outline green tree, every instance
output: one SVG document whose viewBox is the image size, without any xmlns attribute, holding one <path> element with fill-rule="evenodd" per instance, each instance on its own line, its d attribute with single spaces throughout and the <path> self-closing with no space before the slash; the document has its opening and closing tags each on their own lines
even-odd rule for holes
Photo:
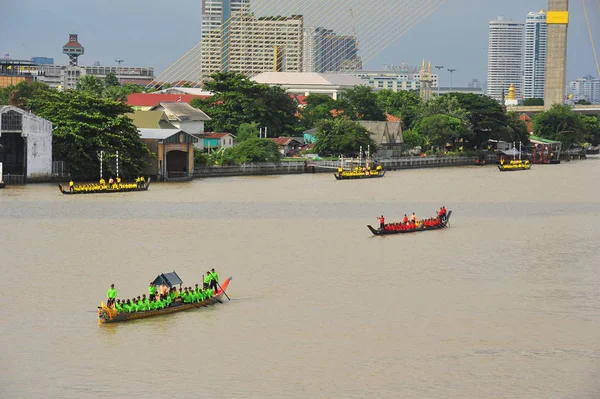
<svg viewBox="0 0 600 399">
<path fill-rule="evenodd" d="M 302 126 L 306 129 L 310 129 L 316 126 L 318 121 L 324 119 L 333 119 L 333 115 L 331 111 L 336 108 L 336 102 L 331 96 L 320 94 L 311 94 L 306 97 L 306 106 L 300 111 Z"/>
<path fill-rule="evenodd" d="M 281 158 L 278 145 L 273 140 L 255 138 L 251 138 L 225 151 L 231 154 L 237 163 L 258 162 L 279 162 Z"/>
<path fill-rule="evenodd" d="M 536 135 L 548 139 L 562 142 L 565 148 L 569 148 L 574 144 L 579 144 L 584 142 L 586 137 L 586 131 L 585 120 L 572 111 L 569 106 L 558 104 L 554 104 L 549 110 L 535 114 L 532 119 L 533 129 Z"/>
<path fill-rule="evenodd" d="M 588 142 L 595 146 L 599 144 L 600 138 L 600 116 L 593 116 L 579 115 L 581 126 L 584 132 L 584 139 Z"/>
<path fill-rule="evenodd" d="M 20 108 L 27 109 L 27 99 L 31 98 L 41 91 L 50 90 L 49 86 L 44 83 L 38 82 L 28 83 L 23 81 L 15 85 L 9 86 L 4 88 L 0 88 L 0 105 L 12 105 Z"/>
<path fill-rule="evenodd" d="M 52 90 L 41 90 L 27 100 L 27 108 L 37 115 L 53 122 L 53 158 L 66 161 L 73 175 L 78 177 L 93 178 L 97 177 L 99 165 L 98 155 L 101 150 L 105 151 L 105 168 L 114 174 L 115 170 L 110 170 L 116 151 L 119 150 L 120 173 L 131 176 L 138 174 L 148 161 L 150 153 L 147 146 L 141 142 L 137 129 L 125 114 L 133 111 L 125 104 L 93 95 L 83 91 L 70 90 L 63 92 Z"/>
<path fill-rule="evenodd" d="M 419 134 L 423 138 L 425 146 L 436 145 L 441 148 L 445 148 L 446 143 L 454 143 L 456 140 L 461 138 L 467 140 L 472 138 L 471 132 L 466 125 L 465 121 L 449 115 L 443 114 L 434 114 L 434 115 L 423 118 L 419 123 L 417 127 Z"/>
<path fill-rule="evenodd" d="M 382 107 L 381 107 L 377 101 L 377 94 L 371 89 L 373 88 L 364 85 L 360 85 L 343 91 L 337 103 L 337 108 L 346 116 L 353 120 L 385 121 L 386 117 Z"/>
<path fill-rule="evenodd" d="M 514 111 L 511 111 L 506 114 L 507 126 L 505 130 L 505 135 L 498 138 L 500 140 L 508 142 L 520 142 L 526 145 L 529 143 L 529 132 L 526 124 L 520 117 L 518 113 Z"/>
<path fill-rule="evenodd" d="M 542 98 L 528 98 L 523 101 L 523 105 L 526 106 L 543 106 L 544 104 L 544 99 Z"/>
<path fill-rule="evenodd" d="M 410 148 L 418 147 L 419 146 L 423 147 L 425 143 L 425 142 L 422 137 L 416 129 L 410 129 L 403 131 L 402 136 L 403 136 L 404 144 L 408 146 Z"/>
<path fill-rule="evenodd" d="M 409 129 L 414 123 L 420 119 L 423 103 L 418 93 L 411 91 L 400 91 L 396 92 L 386 89 L 377 93 L 377 101 L 380 107 L 384 112 L 401 118 L 403 127 L 405 129 Z"/>
<path fill-rule="evenodd" d="M 86 75 L 81 77 L 77 84 L 77 90 L 85 93 L 92 96 L 98 97 L 102 96 L 104 90 L 104 86 L 102 80 L 93 75 Z"/>
<path fill-rule="evenodd" d="M 191 105 L 204 111 L 213 119 L 207 123 L 207 128 L 213 131 L 236 133 L 239 126 L 243 123 L 256 123 L 261 127 L 266 127 L 268 135 L 272 137 L 284 134 L 293 134 L 301 129 L 297 115 L 298 111 L 298 103 L 288 95 L 284 89 L 256 83 L 240 73 L 228 72 L 221 72 L 211 75 L 211 79 L 206 82 L 203 88 L 214 95 L 206 99 L 193 99 Z"/>
<path fill-rule="evenodd" d="M 460 105 L 467 113 L 467 118 L 470 126 L 470 130 L 474 133 L 472 144 L 480 147 L 490 139 L 495 139 L 505 133 L 507 123 L 506 116 L 501 105 L 495 100 L 489 97 L 468 93 L 452 93 L 445 96 L 450 96 L 455 97 Z"/>
<path fill-rule="evenodd" d="M 361 125 L 346 118 L 337 118 L 333 120 L 322 120 L 317 123 L 316 141 L 314 151 L 320 154 L 326 154 L 340 155 L 338 154 L 351 155 L 358 154 L 361 146 L 365 152 L 370 145 L 372 151 L 376 149 L 376 145 L 366 129 Z"/>
<path fill-rule="evenodd" d="M 116 86 L 120 86 L 120 83 L 115 73 L 108 73 L 105 77 L 104 81 L 104 85 L 107 87 Z"/>
<path fill-rule="evenodd" d="M 255 138 L 259 138 L 259 129 L 257 123 L 242 123 L 239 127 L 237 133 L 237 142 L 240 143 L 249 139 Z"/>
<path fill-rule="evenodd" d="M 591 105 L 591 102 L 588 101 L 584 99 L 581 99 L 577 101 L 573 104 L 578 105 Z"/>
</svg>

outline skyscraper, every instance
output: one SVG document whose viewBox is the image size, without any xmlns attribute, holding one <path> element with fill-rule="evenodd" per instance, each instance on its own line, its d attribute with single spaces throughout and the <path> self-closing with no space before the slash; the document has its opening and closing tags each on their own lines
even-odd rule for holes
<svg viewBox="0 0 600 399">
<path fill-rule="evenodd" d="M 523 86 L 523 98 L 544 98 L 545 77 L 546 65 L 547 37 L 546 12 L 543 10 L 539 12 L 530 12 L 526 18 L 525 29 L 524 77 Z"/>
<path fill-rule="evenodd" d="M 228 20 L 235 13 L 240 11 L 245 7 L 249 7 L 250 0 L 202 0 L 202 37 L 211 32 L 220 28 L 223 23 Z"/>
<path fill-rule="evenodd" d="M 514 84 L 517 99 L 521 99 L 523 94 L 522 88 L 523 80 L 523 38 L 524 24 L 505 20 L 501 16 L 495 21 L 489 21 L 489 28 L 488 63 L 488 82 L 487 95 L 495 99 L 501 101 L 503 92 L 507 92 L 511 84 Z"/>
<path fill-rule="evenodd" d="M 362 63 L 358 54 L 358 44 L 355 36 L 338 35 L 333 31 L 321 27 L 315 28 L 305 28 L 304 36 L 303 53 L 303 71 L 323 73 L 328 72 L 335 72 L 343 70 L 358 70 L 362 69 Z"/>
</svg>

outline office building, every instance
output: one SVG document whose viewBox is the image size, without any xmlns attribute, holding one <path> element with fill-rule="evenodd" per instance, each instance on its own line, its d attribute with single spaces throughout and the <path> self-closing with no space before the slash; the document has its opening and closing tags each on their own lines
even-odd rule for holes
<svg viewBox="0 0 600 399">
<path fill-rule="evenodd" d="M 293 15 L 289 17 L 256 17 L 250 13 L 239 12 L 230 19 L 226 29 L 211 32 L 203 38 L 201 50 L 201 67 L 203 79 L 216 72 L 225 71 L 239 72 L 249 76 L 254 76 L 262 72 L 273 71 L 302 72 L 303 15 Z"/>
<path fill-rule="evenodd" d="M 305 30 L 303 36 L 303 72 L 316 72 L 320 73 L 335 72 L 346 70 L 358 70 L 362 69 L 362 63 L 358 54 L 358 44 L 355 36 L 338 35 L 333 31 L 321 27 L 315 28 L 310 27 Z"/>
<path fill-rule="evenodd" d="M 503 101 L 503 93 L 507 92 L 512 83 L 514 86 L 517 98 L 522 100 L 523 92 L 522 88 L 523 82 L 523 38 L 524 24 L 506 20 L 500 16 L 496 21 L 489 21 L 488 67 L 487 81 L 487 95 L 499 101 Z"/>
<path fill-rule="evenodd" d="M 395 92 L 406 90 L 420 91 L 422 87 L 420 83 L 422 68 L 414 67 L 404 63 L 400 65 L 384 65 L 381 71 L 355 71 L 343 72 L 358 77 L 363 80 L 364 84 L 377 90 L 389 89 Z M 435 94 L 439 85 L 438 74 L 428 72 L 430 79 L 430 87 Z"/>
<path fill-rule="evenodd" d="M 537 12 L 530 12 L 527 16 L 525 24 L 524 62 L 523 91 L 523 98 L 544 98 L 545 77 L 547 44 L 547 36 L 546 13 L 544 10 Z"/>
<path fill-rule="evenodd" d="M 572 102 L 576 102 L 582 100 L 588 101 L 593 104 L 600 104 L 600 78 L 595 77 L 591 76 L 586 76 L 577 79 L 573 81 L 569 82 L 569 91 L 572 96 Z"/>
<path fill-rule="evenodd" d="M 223 24 L 231 18 L 231 16 L 240 11 L 244 8 L 249 6 L 250 0 L 202 0 L 202 23 L 201 28 L 203 37 L 208 33 L 219 30 Z"/>
</svg>

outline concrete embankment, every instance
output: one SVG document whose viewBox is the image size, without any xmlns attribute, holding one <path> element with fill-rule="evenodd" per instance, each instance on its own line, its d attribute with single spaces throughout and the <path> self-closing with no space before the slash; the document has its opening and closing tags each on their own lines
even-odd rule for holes
<svg viewBox="0 0 600 399">
<path fill-rule="evenodd" d="M 310 173 L 336 173 L 339 166 L 339 161 L 308 161 L 306 162 L 283 162 L 278 164 L 270 163 L 259 163 L 234 166 L 225 166 L 199 167 L 194 170 L 194 178 L 222 177 L 231 176 L 274 175 Z M 472 156 L 449 156 L 439 157 L 432 156 L 428 157 L 411 157 L 387 159 L 383 159 L 379 160 L 380 164 L 387 170 L 393 170 L 421 168 L 474 165 L 478 157 Z M 485 161 L 489 164 L 495 161 L 495 157 L 491 156 Z"/>
</svg>

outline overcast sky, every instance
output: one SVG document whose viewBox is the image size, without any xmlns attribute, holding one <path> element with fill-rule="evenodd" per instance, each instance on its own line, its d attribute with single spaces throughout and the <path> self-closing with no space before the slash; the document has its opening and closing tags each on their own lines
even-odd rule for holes
<svg viewBox="0 0 600 399">
<path fill-rule="evenodd" d="M 80 65 L 90 65 L 97 61 L 104 65 L 116 65 L 115 59 L 125 59 L 124 65 L 154 67 L 156 75 L 173 63 L 200 40 L 201 0 L 0 0 L 0 57 L 8 52 L 13 59 L 28 59 L 34 56 L 54 57 L 56 63 L 65 64 L 69 61 L 62 53 L 62 46 L 67 42 L 69 32 L 79 33 L 79 42 L 85 47 L 85 55 L 80 57 Z M 465 85 L 473 78 L 486 80 L 488 28 L 488 22 L 499 16 L 523 22 L 528 12 L 547 8 L 547 0 L 448 0 L 443 6 L 368 63 L 364 69 L 379 69 L 382 64 L 398 64 L 402 62 L 419 65 L 423 57 L 434 64 L 455 68 L 453 86 Z M 585 75 L 598 75 L 581 2 L 572 0 L 568 42 L 568 80 Z M 600 8 L 596 0 L 586 0 L 597 50 L 600 54 Z M 441 74 L 441 85 L 449 85 L 448 71 Z"/>
</svg>

